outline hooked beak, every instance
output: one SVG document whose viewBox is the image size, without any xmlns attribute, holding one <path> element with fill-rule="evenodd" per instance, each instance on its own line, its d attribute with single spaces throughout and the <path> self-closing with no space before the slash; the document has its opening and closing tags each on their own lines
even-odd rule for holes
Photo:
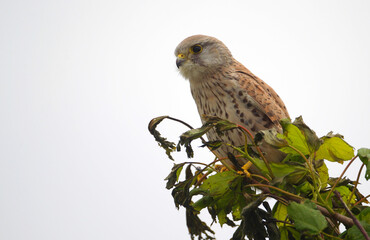
<svg viewBox="0 0 370 240">
<path fill-rule="evenodd" d="M 181 66 L 185 61 L 185 59 L 177 58 L 176 60 L 176 64 L 177 68 L 180 68 Z"/>
<path fill-rule="evenodd" d="M 180 55 L 179 53 L 176 60 L 176 64 L 177 68 L 180 68 L 182 64 L 186 61 L 185 56 L 185 55 L 180 53 Z"/>
</svg>

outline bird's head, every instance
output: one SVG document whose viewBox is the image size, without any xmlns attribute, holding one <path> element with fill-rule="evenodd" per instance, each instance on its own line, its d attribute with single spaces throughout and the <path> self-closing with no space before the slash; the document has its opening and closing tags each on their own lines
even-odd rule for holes
<svg viewBox="0 0 370 240">
<path fill-rule="evenodd" d="M 231 54 L 229 50 L 222 42 L 217 39 L 213 37 L 202 35 L 195 35 L 187 38 L 182 41 L 176 48 L 175 52 L 176 60 L 176 64 L 182 76 L 189 80 L 203 78 L 204 76 L 214 72 L 218 69 L 223 66 L 227 66 L 232 63 L 233 59 Z"/>
</svg>

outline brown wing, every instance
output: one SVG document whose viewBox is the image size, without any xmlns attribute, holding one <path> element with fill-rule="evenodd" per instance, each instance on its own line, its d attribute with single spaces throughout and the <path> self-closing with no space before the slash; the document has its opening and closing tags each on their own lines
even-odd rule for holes
<svg viewBox="0 0 370 240">
<path fill-rule="evenodd" d="M 246 90 L 248 94 L 254 99 L 261 109 L 275 125 L 280 128 L 279 120 L 290 117 L 284 103 L 275 91 L 267 84 L 252 73 L 245 67 L 241 64 L 236 61 L 234 67 L 236 71 L 239 75 L 239 83 L 242 88 Z"/>
</svg>

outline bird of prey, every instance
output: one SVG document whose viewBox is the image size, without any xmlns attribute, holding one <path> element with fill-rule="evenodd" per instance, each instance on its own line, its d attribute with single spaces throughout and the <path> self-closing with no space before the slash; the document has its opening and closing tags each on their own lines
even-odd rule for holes
<svg viewBox="0 0 370 240">
<path fill-rule="evenodd" d="M 213 37 L 202 35 L 194 35 L 183 40 L 176 48 L 175 52 L 176 60 L 176 64 L 182 76 L 190 82 L 191 92 L 197 106 L 200 116 L 205 115 L 217 116 L 243 126 L 249 130 L 253 135 L 261 130 L 274 128 L 279 131 L 282 131 L 279 121 L 285 118 L 289 118 L 288 112 L 283 102 L 276 92 L 267 84 L 256 76 L 234 58 L 228 48 L 219 40 Z M 244 136 L 240 130 L 236 129 L 230 131 L 226 131 L 224 136 L 218 136 L 213 129 L 207 133 L 208 141 L 222 140 L 235 146 L 242 146 L 245 142 Z M 283 153 L 264 143 L 260 146 L 268 161 L 277 162 L 281 161 L 284 157 Z M 218 157 L 227 157 L 229 152 L 233 152 L 233 148 L 223 145 L 215 151 Z M 246 159 L 241 162 L 246 164 Z"/>
</svg>

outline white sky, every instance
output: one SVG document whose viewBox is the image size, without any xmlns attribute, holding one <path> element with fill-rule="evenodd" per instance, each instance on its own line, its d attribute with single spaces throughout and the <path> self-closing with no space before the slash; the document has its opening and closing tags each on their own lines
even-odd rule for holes
<svg viewBox="0 0 370 240">
<path fill-rule="evenodd" d="M 147 130 L 147 124 L 152 117 L 168 115 L 182 119 L 194 126 L 200 126 L 200 120 L 187 83 L 177 72 L 173 52 L 178 43 L 186 37 L 195 34 L 213 35 L 223 41 L 238 60 L 273 87 L 283 99 L 292 118 L 303 115 L 305 122 L 321 136 L 332 130 L 343 134 L 346 140 L 356 148 L 370 147 L 369 104 L 370 76 L 370 1 L 226 1 L 81 1 L 25 1 L 14 0 L 0 2 L 0 231 L 0 239 L 14 240 L 29 239 L 41 240 L 45 239 L 189 239 L 183 211 L 177 211 L 164 180 L 172 165 Z M 186 129 L 166 121 L 160 129 L 173 140 Z M 229 239 L 234 229 L 226 227 L 217 231 L 217 239 Z M 197 149 L 195 160 L 210 161 L 207 150 Z M 344 167 L 330 166 L 330 173 L 338 176 Z M 349 175 L 354 180 L 359 164 L 354 164 Z M 178 162 L 186 160 L 185 153 L 175 154 Z M 361 189 L 370 189 L 367 182 Z"/>
</svg>

